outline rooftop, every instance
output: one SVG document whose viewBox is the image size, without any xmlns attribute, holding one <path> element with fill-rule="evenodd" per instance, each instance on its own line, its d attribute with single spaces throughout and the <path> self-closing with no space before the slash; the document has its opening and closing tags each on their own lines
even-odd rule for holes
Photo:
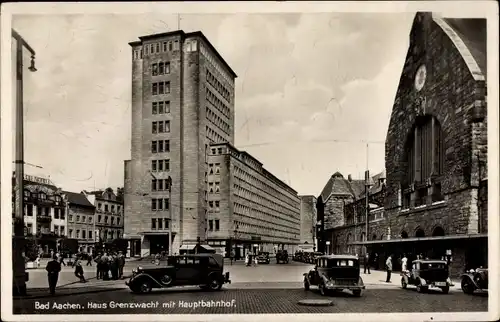
<svg viewBox="0 0 500 322">
<path fill-rule="evenodd" d="M 71 192 L 67 191 L 62 192 L 66 195 L 70 204 L 77 205 L 84 207 L 95 208 L 86 197 L 84 194 Z"/>
<path fill-rule="evenodd" d="M 145 41 L 151 40 L 157 38 L 161 38 L 178 35 L 183 39 L 193 37 L 200 37 L 209 47 L 214 53 L 224 66 L 230 73 L 234 78 L 237 78 L 237 75 L 229 65 L 215 48 L 212 43 L 208 40 L 204 34 L 200 31 L 191 32 L 187 33 L 182 30 L 176 30 L 168 32 L 153 34 L 137 37 L 141 40 L 139 41 L 130 42 L 129 45 L 132 46 L 138 45 Z"/>
</svg>

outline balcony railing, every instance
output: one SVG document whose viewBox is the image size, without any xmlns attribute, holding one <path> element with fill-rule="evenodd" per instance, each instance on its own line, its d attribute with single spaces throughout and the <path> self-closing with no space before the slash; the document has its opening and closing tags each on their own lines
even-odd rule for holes
<svg viewBox="0 0 500 322">
<path fill-rule="evenodd" d="M 51 222 L 52 218 L 51 216 L 43 215 L 37 215 L 37 221 L 40 222 Z"/>
</svg>

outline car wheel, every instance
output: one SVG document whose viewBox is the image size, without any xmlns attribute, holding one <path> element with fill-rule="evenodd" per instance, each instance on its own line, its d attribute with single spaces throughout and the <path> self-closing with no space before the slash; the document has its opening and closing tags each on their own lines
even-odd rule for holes
<svg viewBox="0 0 500 322">
<path fill-rule="evenodd" d="M 353 290 L 353 295 L 357 297 L 360 297 L 361 295 L 361 290 Z"/>
<path fill-rule="evenodd" d="M 212 277 L 208 285 L 208 287 L 212 290 L 220 290 L 222 286 L 222 284 L 218 278 L 216 277 Z"/>
<path fill-rule="evenodd" d="M 442 291 L 444 294 L 448 294 L 449 292 L 449 286 L 445 286 L 447 287 L 442 287 Z"/>
<path fill-rule="evenodd" d="M 310 288 L 310 286 L 308 281 L 306 280 L 308 279 L 304 279 L 304 288 L 307 292 Z"/>
<path fill-rule="evenodd" d="M 401 281 L 401 285 L 403 289 L 406 289 L 407 288 L 407 284 L 404 278 L 402 278 Z"/>
<path fill-rule="evenodd" d="M 325 296 L 326 295 L 326 291 L 325 287 L 323 283 L 322 282 L 319 286 L 319 291 L 322 296 Z"/>
<path fill-rule="evenodd" d="M 160 282 L 165 286 L 167 286 L 171 284 L 173 279 L 172 278 L 170 275 L 166 274 L 161 277 Z"/>
<path fill-rule="evenodd" d="M 473 294 L 474 290 L 474 286 L 470 280 L 466 278 L 463 278 L 461 282 L 461 286 L 462 290 L 465 294 Z"/>
<path fill-rule="evenodd" d="M 151 283 L 147 280 L 143 280 L 140 284 L 139 289 L 140 293 L 150 293 L 152 289 Z"/>
</svg>

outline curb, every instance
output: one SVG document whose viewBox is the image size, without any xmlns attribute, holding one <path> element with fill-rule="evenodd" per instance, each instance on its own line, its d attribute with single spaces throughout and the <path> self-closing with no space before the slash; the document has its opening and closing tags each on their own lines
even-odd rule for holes
<svg viewBox="0 0 500 322">
<path fill-rule="evenodd" d="M 121 289 L 122 288 L 102 288 L 104 289 L 89 290 L 79 291 L 68 293 L 67 292 L 61 293 L 56 292 L 54 295 L 49 294 L 33 295 L 29 295 L 29 289 L 28 292 L 27 290 L 28 294 L 27 296 L 14 296 L 13 298 L 14 302 L 16 300 L 36 299 L 49 298 L 54 298 L 68 296 L 75 295 L 100 293 L 114 291 Z"/>
<path fill-rule="evenodd" d="M 303 299 L 305 300 L 300 300 L 296 303 L 303 306 L 317 306 L 315 307 L 322 306 L 333 306 L 333 301 L 321 299 Z"/>
</svg>

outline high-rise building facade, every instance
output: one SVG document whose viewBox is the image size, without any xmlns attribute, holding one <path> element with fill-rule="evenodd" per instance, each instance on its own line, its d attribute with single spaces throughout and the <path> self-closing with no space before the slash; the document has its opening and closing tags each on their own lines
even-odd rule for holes
<svg viewBox="0 0 500 322">
<path fill-rule="evenodd" d="M 201 32 L 186 33 L 180 30 L 171 32 L 140 37 L 140 41 L 130 43 L 132 50 L 132 127 L 131 160 L 125 161 L 125 237 L 131 240 L 131 255 L 146 255 L 170 249 L 168 231 L 172 231 L 173 242 L 172 250 L 177 253 L 181 246 L 196 243 L 197 238 L 203 239 L 206 227 L 207 194 L 204 174 L 208 171 L 207 154 L 209 144 L 219 142 L 234 142 L 234 91 L 235 73 Z M 172 185 L 167 184 L 170 177 Z"/>
<path fill-rule="evenodd" d="M 229 143 L 217 143 L 209 145 L 208 158 L 208 172 L 206 176 L 208 195 L 208 212 L 206 238 L 209 245 L 228 255 L 231 250 L 237 258 L 245 256 L 249 251 L 255 252 L 259 250 L 271 252 L 283 248 L 292 253 L 300 242 L 301 228 L 300 199 L 296 191 L 267 171 L 260 162 L 246 152 L 238 150 Z"/>
</svg>

